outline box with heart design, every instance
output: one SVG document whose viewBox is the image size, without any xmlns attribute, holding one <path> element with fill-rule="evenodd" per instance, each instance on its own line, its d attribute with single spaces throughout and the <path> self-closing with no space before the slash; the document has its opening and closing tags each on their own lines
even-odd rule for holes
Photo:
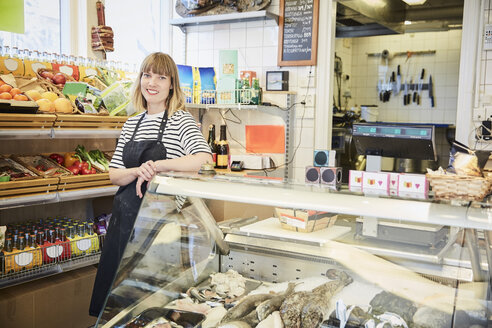
<svg viewBox="0 0 492 328">
<path fill-rule="evenodd" d="M 405 174 L 403 173 L 399 175 L 398 188 L 398 195 L 402 195 L 410 193 L 428 195 L 429 185 L 426 175 L 422 174 Z"/>
<path fill-rule="evenodd" d="M 364 170 L 362 178 L 362 192 L 370 192 L 375 191 L 383 193 L 389 194 L 390 178 L 389 173 L 381 172 L 365 172 Z"/>
<path fill-rule="evenodd" d="M 390 172 L 389 175 L 390 182 L 389 185 L 389 194 L 394 196 L 398 195 L 398 185 L 400 173 L 396 173 Z"/>
</svg>

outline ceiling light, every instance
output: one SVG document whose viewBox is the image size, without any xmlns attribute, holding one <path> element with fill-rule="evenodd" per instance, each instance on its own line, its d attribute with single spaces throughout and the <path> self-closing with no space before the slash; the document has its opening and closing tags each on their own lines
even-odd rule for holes
<svg viewBox="0 0 492 328">
<path fill-rule="evenodd" d="M 411 6 L 416 5 L 421 5 L 425 3 L 427 1 L 425 0 L 402 0 L 406 3 Z"/>
<path fill-rule="evenodd" d="M 413 23 L 411 21 L 405 20 L 404 23 L 404 25 L 410 25 Z"/>
</svg>

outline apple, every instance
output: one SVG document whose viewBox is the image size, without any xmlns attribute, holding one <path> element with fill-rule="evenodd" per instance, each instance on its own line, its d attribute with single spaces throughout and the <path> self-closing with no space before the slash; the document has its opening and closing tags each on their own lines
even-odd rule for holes
<svg viewBox="0 0 492 328">
<path fill-rule="evenodd" d="M 52 72 L 48 71 L 44 71 L 40 73 L 41 76 L 46 79 L 51 80 L 54 76 L 54 74 Z"/>
<path fill-rule="evenodd" d="M 64 85 L 66 83 L 66 79 L 64 75 L 61 73 L 56 73 L 52 78 L 53 82 L 58 85 L 59 84 Z"/>
</svg>

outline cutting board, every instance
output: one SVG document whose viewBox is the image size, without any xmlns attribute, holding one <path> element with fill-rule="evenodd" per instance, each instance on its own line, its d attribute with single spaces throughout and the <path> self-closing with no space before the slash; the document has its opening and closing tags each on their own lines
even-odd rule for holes
<svg viewBox="0 0 492 328">
<path fill-rule="evenodd" d="M 273 217 L 241 227 L 239 231 L 245 232 L 270 236 L 275 237 L 321 243 L 321 244 L 333 239 L 335 239 L 351 231 L 350 227 L 335 226 L 309 233 L 299 232 L 282 229 L 278 219 Z"/>
</svg>

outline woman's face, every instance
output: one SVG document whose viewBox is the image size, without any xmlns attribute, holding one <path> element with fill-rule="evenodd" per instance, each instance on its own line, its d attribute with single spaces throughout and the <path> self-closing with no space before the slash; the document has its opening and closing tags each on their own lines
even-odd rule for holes
<svg viewBox="0 0 492 328">
<path fill-rule="evenodd" d="M 141 77 L 141 91 L 143 95 L 147 102 L 148 108 L 156 105 L 163 106 L 169 94 L 171 86 L 171 78 L 165 75 L 161 75 L 151 72 L 144 72 Z"/>
</svg>

